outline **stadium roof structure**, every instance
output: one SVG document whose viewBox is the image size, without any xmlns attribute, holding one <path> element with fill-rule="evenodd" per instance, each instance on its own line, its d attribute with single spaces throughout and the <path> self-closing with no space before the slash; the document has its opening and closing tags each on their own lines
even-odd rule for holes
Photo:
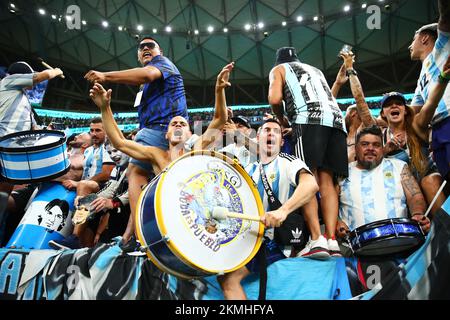
<svg viewBox="0 0 450 320">
<path fill-rule="evenodd" d="M 214 100 L 213 87 L 217 73 L 228 61 L 236 61 L 236 67 L 231 77 L 232 87 L 228 94 L 229 104 L 267 104 L 268 74 L 274 63 L 276 50 L 283 46 L 291 46 L 297 49 L 300 60 L 323 70 L 331 86 L 341 62 L 337 55 L 344 43 L 352 46 L 357 58 L 356 67 L 367 95 L 378 95 L 391 90 L 413 92 L 419 72 L 419 63 L 410 61 L 408 47 L 416 30 L 424 24 L 438 21 L 437 0 L 366 0 L 148 0 L 11 0 L 0 3 L 0 64 L 6 65 L 20 59 L 26 59 L 34 68 L 39 69 L 38 57 L 64 70 L 67 79 L 51 80 L 43 107 L 77 110 L 89 110 L 93 108 L 88 97 L 89 84 L 82 77 L 90 69 L 105 71 L 126 69 L 138 66 L 136 51 L 137 38 L 143 34 L 154 35 L 168 57 L 176 64 L 184 78 L 189 106 L 194 107 L 212 105 Z M 112 85 L 114 103 L 119 110 L 131 110 L 137 88 L 124 85 Z M 350 89 L 344 88 L 341 97 L 351 97 Z M 80 28 L 71 29 L 78 19 L 76 7 L 79 11 Z"/>
</svg>

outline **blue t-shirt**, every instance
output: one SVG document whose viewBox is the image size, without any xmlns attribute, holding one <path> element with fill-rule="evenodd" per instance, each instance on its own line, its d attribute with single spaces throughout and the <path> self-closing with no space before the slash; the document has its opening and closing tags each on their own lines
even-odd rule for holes
<svg viewBox="0 0 450 320">
<path fill-rule="evenodd" d="M 142 88 L 143 94 L 138 109 L 139 120 L 141 129 L 153 124 L 162 124 L 167 127 L 171 119 L 176 116 L 182 116 L 188 120 L 187 108 L 183 80 L 179 71 L 175 65 L 166 57 L 160 55 L 155 57 L 145 66 L 153 66 L 160 70 L 162 74 L 162 78 L 150 83 L 146 83 Z"/>
</svg>

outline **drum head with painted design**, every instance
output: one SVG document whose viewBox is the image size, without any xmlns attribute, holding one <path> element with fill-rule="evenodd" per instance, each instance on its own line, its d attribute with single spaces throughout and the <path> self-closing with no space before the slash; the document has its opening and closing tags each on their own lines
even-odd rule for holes
<svg viewBox="0 0 450 320">
<path fill-rule="evenodd" d="M 246 220 L 230 218 L 223 220 L 217 220 L 212 217 L 212 212 L 215 207 L 227 208 L 231 212 L 243 213 L 248 215 L 259 216 L 263 214 L 262 204 L 256 189 L 245 177 L 246 173 L 240 168 L 214 156 L 205 154 L 184 157 L 175 162 L 164 175 L 159 183 L 157 192 L 157 212 L 159 229 L 163 229 L 170 239 L 169 245 L 177 256 L 188 263 L 207 271 L 214 272 L 233 270 L 238 266 L 244 265 L 253 257 L 260 245 L 263 228 L 262 224 Z"/>
</svg>

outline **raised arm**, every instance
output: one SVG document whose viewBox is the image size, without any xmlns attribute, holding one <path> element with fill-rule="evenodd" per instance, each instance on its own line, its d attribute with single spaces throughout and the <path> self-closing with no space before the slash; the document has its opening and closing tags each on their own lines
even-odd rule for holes
<svg viewBox="0 0 450 320">
<path fill-rule="evenodd" d="M 444 65 L 444 69 L 443 73 L 439 77 L 439 81 L 431 89 L 429 96 L 424 105 L 416 115 L 413 121 L 413 127 L 417 135 L 424 141 L 428 141 L 428 126 L 431 122 L 437 107 L 447 87 L 448 81 L 449 76 L 450 78 L 450 56 Z"/>
<path fill-rule="evenodd" d="M 158 68 L 151 66 L 136 68 L 125 70 L 120 71 L 102 72 L 92 70 L 87 73 L 84 78 L 93 83 L 98 82 L 102 83 L 109 82 L 126 84 L 133 85 L 140 85 L 145 83 L 152 82 L 158 79 L 162 78 L 162 73 Z"/>
<path fill-rule="evenodd" d="M 145 146 L 139 144 L 131 140 L 126 140 L 114 119 L 110 106 L 111 96 L 112 91 L 110 88 L 107 92 L 100 83 L 95 83 L 90 92 L 90 97 L 99 108 L 101 112 L 104 127 L 108 137 L 115 148 L 125 153 L 131 157 L 138 160 L 151 162 L 153 164 L 155 163 L 155 159 L 162 150 L 155 147 Z"/>
<path fill-rule="evenodd" d="M 348 81 L 348 77 L 346 74 L 346 70 L 345 63 L 343 63 L 339 70 L 334 83 L 331 89 L 332 94 L 336 99 L 337 97 L 339 92 L 342 86 L 343 85 Z"/>
<path fill-rule="evenodd" d="M 438 1 L 439 13 L 440 15 L 438 25 L 438 29 L 445 32 L 450 32 L 450 2 L 447 0 L 440 0 Z"/>
<path fill-rule="evenodd" d="M 352 94 L 356 101 L 357 111 L 361 119 L 363 127 L 369 127 L 376 124 L 375 120 L 372 116 L 370 112 L 369 108 L 366 102 L 362 86 L 356 73 L 353 67 L 354 61 L 354 54 L 351 52 L 347 53 L 341 53 L 341 57 L 343 58 L 345 67 L 347 71 L 349 77 Z"/>
<path fill-rule="evenodd" d="M 54 68 L 56 69 L 49 69 L 41 71 L 33 74 L 33 85 L 35 85 L 46 80 L 50 80 L 54 78 L 63 74 L 62 70 L 58 68 Z"/>
<path fill-rule="evenodd" d="M 214 116 L 212 120 L 208 126 L 205 132 L 197 141 L 194 146 L 194 150 L 204 149 L 214 141 L 218 134 L 221 134 L 221 131 L 220 131 L 225 124 L 227 120 L 228 116 L 227 106 L 226 101 L 225 88 L 231 86 L 229 82 L 229 78 L 230 74 L 234 67 L 234 62 L 231 62 L 223 68 L 217 77 L 215 88 L 215 107 Z"/>
</svg>

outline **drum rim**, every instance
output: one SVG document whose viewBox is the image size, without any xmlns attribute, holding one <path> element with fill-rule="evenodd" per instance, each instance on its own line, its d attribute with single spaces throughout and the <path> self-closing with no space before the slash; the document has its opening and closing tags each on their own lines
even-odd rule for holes
<svg viewBox="0 0 450 320">
<path fill-rule="evenodd" d="M 67 158 L 68 165 L 65 169 L 57 173 L 53 174 L 52 175 L 34 179 L 16 179 L 8 178 L 4 176 L 0 173 L 1 178 L 8 182 L 24 184 L 29 183 L 48 182 L 48 181 L 59 177 L 62 176 L 68 172 L 69 172 L 70 168 L 70 162 Z"/>
<path fill-rule="evenodd" d="M 168 171 L 178 162 L 185 158 L 197 155 L 208 155 L 214 157 L 220 158 L 235 168 L 242 176 L 248 184 L 250 189 L 256 200 L 259 216 L 262 216 L 265 212 L 259 193 L 248 173 L 236 162 L 222 153 L 208 150 L 197 150 L 185 154 L 168 165 L 161 173 L 155 192 L 155 199 L 156 203 L 155 208 L 155 213 L 157 225 L 162 236 L 167 236 L 167 230 L 161 218 L 161 212 L 157 209 L 161 207 L 161 197 L 157 197 L 159 196 L 162 184 L 160 186 L 159 182 L 163 181 Z M 193 268 L 201 270 L 206 273 L 215 274 L 225 273 L 234 271 L 246 265 L 254 257 L 261 247 L 264 233 L 264 225 L 259 223 L 257 240 L 253 249 L 247 258 L 237 266 L 233 268 L 225 270 L 210 270 L 191 261 L 179 249 L 172 241 L 165 242 L 166 244 L 174 255 L 178 257 L 185 264 Z M 138 231 L 138 237 L 143 239 L 140 227 L 140 219 L 139 214 L 140 210 L 136 210 L 135 224 Z M 140 209 L 144 192 L 141 192 L 138 202 L 138 209 Z M 155 261 L 151 258 L 150 258 L 153 263 Z"/>
<path fill-rule="evenodd" d="M 364 231 L 369 228 L 373 228 L 378 225 L 380 226 L 384 225 L 388 222 L 394 222 L 394 224 L 401 224 L 406 223 L 413 224 L 419 227 L 420 229 L 420 224 L 416 221 L 410 218 L 406 217 L 401 217 L 403 218 L 390 218 L 376 221 L 363 225 L 360 226 L 356 228 L 350 232 L 350 236 L 355 235 L 357 231 L 359 233 Z"/>
<path fill-rule="evenodd" d="M 33 146 L 24 148 L 20 148 L 4 147 L 0 146 L 0 152 L 3 151 L 13 153 L 24 153 L 34 151 L 41 151 L 62 145 L 66 140 L 66 134 L 61 131 L 48 130 L 31 130 L 23 131 L 12 133 L 0 138 L 0 143 L 11 138 L 23 135 L 32 134 L 41 134 L 48 133 L 61 136 L 57 141 L 49 144 L 38 146 Z"/>
</svg>

